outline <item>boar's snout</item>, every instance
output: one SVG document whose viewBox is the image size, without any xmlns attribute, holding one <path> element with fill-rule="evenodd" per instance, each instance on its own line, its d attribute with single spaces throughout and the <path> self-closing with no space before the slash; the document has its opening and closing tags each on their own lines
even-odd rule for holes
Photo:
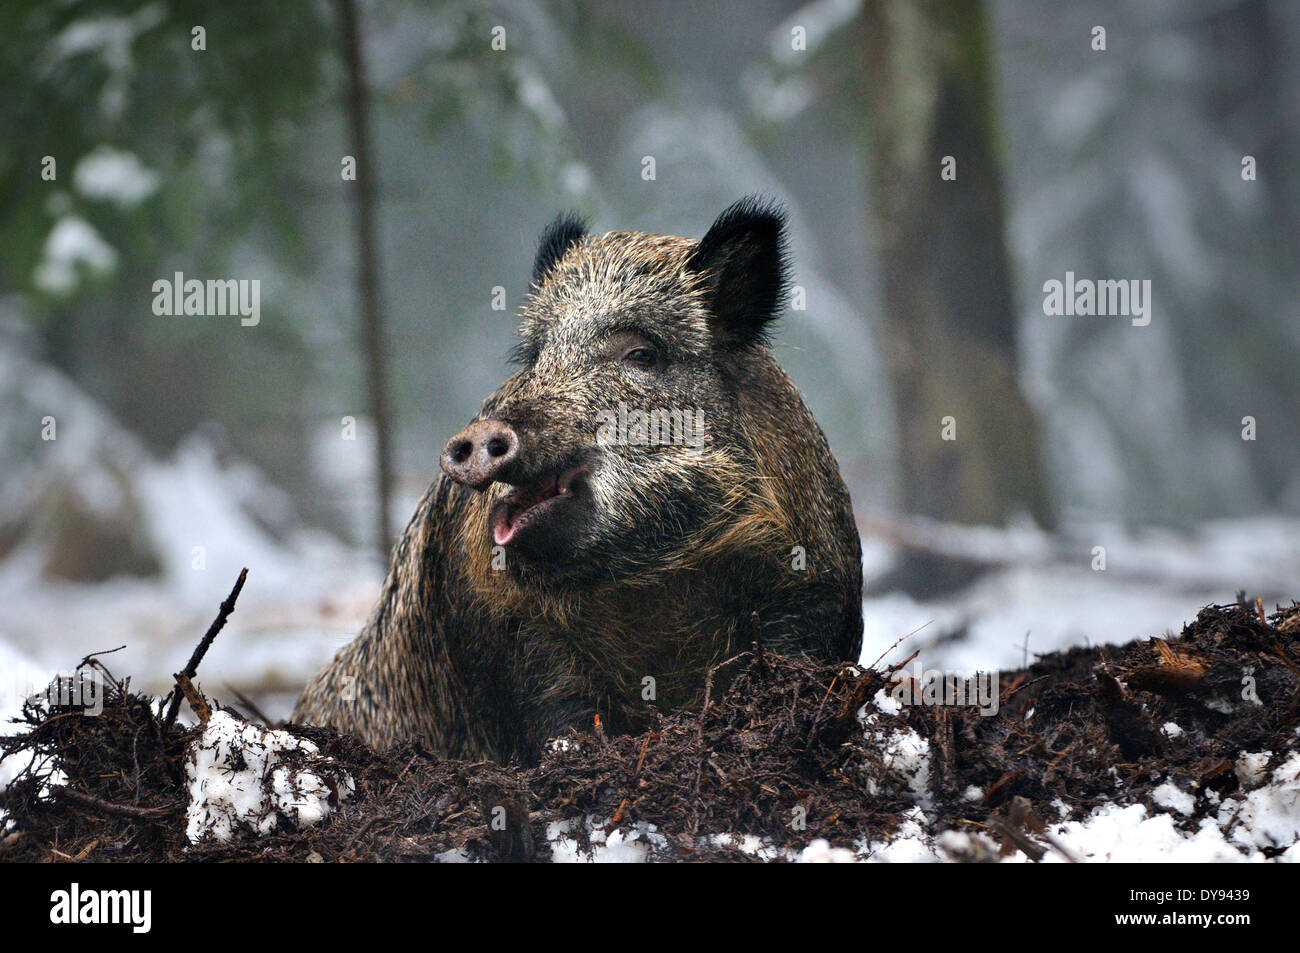
<svg viewBox="0 0 1300 953">
<path fill-rule="evenodd" d="M 515 463 L 519 455 L 520 442 L 518 434 L 508 424 L 495 420 L 481 420 L 470 424 L 447 443 L 442 452 L 440 461 L 442 470 L 454 481 L 477 490 L 482 490 L 496 480 L 504 479 L 506 470 Z"/>
</svg>

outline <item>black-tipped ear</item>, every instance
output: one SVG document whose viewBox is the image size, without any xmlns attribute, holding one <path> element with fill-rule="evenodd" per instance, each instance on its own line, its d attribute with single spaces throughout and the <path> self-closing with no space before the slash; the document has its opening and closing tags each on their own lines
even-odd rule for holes
<svg viewBox="0 0 1300 953">
<path fill-rule="evenodd" d="M 538 289 L 549 272 L 571 247 L 586 235 L 586 225 L 582 218 L 573 212 L 559 214 L 546 228 L 541 235 L 532 273 L 532 286 Z"/>
<path fill-rule="evenodd" d="M 780 204 L 748 196 L 727 208 L 712 225 L 688 259 L 687 267 L 703 275 L 719 339 L 732 347 L 766 342 L 768 327 L 783 306 L 788 276 L 785 230 L 786 214 Z"/>
</svg>

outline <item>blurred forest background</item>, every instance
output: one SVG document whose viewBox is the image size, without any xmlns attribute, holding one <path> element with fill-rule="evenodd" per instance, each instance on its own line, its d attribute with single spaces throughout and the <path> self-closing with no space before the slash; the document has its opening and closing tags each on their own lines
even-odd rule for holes
<svg viewBox="0 0 1300 953">
<path fill-rule="evenodd" d="M 787 203 L 803 309 L 787 311 L 775 348 L 828 434 L 859 512 L 869 575 L 866 660 L 918 626 L 934 661 L 1000 666 L 1069 642 L 1121 640 L 1178 627 L 1204 601 L 1300 594 L 1300 273 L 1297 263 L 1300 149 L 1300 5 L 1277 0 L 1166 0 L 1046 4 L 1033 0 L 473 3 L 351 0 L 270 4 L 10 0 L 0 10 L 0 596 L 0 667 L 38 672 L 74 664 L 83 652 L 129 645 L 121 669 L 165 685 L 243 564 L 252 570 L 238 616 L 205 667 L 282 711 L 305 677 L 357 630 L 377 590 L 382 556 L 436 471 L 438 449 L 501 381 L 539 230 L 561 208 L 582 211 L 597 230 L 624 228 L 697 236 L 735 198 L 758 191 Z M 153 283 L 175 274 L 260 281 L 261 319 L 155 315 Z M 1151 280 L 1151 322 L 1044 314 L 1045 281 L 1088 278 Z M 949 414 L 958 439 L 940 439 Z"/>
</svg>

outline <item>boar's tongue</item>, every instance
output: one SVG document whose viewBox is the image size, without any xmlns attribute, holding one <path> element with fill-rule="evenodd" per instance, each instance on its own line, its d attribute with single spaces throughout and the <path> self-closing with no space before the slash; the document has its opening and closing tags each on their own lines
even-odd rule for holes
<svg viewBox="0 0 1300 953">
<path fill-rule="evenodd" d="M 527 523 L 542 509 L 542 505 L 558 497 L 568 497 L 572 491 L 571 483 L 580 468 L 575 468 L 553 475 L 530 485 L 517 488 L 495 512 L 493 523 L 493 539 L 499 545 L 507 545 Z"/>
</svg>

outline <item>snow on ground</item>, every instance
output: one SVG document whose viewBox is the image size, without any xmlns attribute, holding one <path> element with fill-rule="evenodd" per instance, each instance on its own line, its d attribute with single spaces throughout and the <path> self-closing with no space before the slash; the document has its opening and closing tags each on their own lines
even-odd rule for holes
<svg viewBox="0 0 1300 953">
<path fill-rule="evenodd" d="M 1181 819 L 1192 811 L 1196 792 L 1184 791 L 1169 782 L 1159 787 L 1152 794 L 1161 810 L 1152 812 L 1142 804 L 1126 804 L 1121 800 L 1099 807 L 1080 820 L 1063 822 L 1050 828 L 1056 838 L 1078 858 L 1085 861 L 1133 862 L 1260 862 L 1266 859 L 1260 848 L 1286 848 L 1280 858 L 1284 862 L 1300 862 L 1300 752 L 1294 752 L 1270 773 L 1249 775 L 1257 786 L 1241 795 L 1224 799 L 1214 817 L 1204 818 L 1187 830 Z M 1060 854 L 1050 850 L 1043 861 L 1066 862 Z M 1246 757 L 1253 766 L 1261 763 L 1255 752 Z"/>
<path fill-rule="evenodd" d="M 878 862 L 930 862 L 943 859 L 925 831 L 926 817 L 923 809 L 931 804 L 929 743 L 911 730 L 880 727 L 876 710 L 896 714 L 902 706 L 883 690 L 858 712 L 858 720 L 867 738 L 883 749 L 883 767 L 903 780 L 918 803 L 906 815 L 892 840 L 872 843 L 861 841 L 850 847 L 830 844 L 826 839 L 813 838 L 801 851 L 790 851 L 756 835 L 727 832 L 699 835 L 707 846 L 734 848 L 761 860 L 805 863 Z M 669 840 L 652 824 L 638 824 L 629 832 L 615 830 L 608 820 L 588 817 L 584 823 L 592 847 L 585 853 L 573 833 L 575 822 L 569 821 L 549 824 L 547 836 L 556 862 L 646 862 L 651 856 L 653 848 L 666 848 Z"/>
<path fill-rule="evenodd" d="M 317 745 L 282 730 L 269 730 L 236 718 L 223 711 L 216 711 L 188 752 L 186 770 L 190 801 L 187 813 L 187 839 L 193 844 L 210 837 L 227 842 L 241 833 L 266 834 L 277 829 L 281 815 L 290 819 L 299 827 L 311 826 L 323 819 L 331 809 L 331 792 L 338 801 L 348 798 L 356 789 L 352 778 L 328 758 L 319 757 Z M 296 765 L 288 760 L 294 756 L 309 758 L 308 765 Z"/>
<path fill-rule="evenodd" d="M 40 666 L 0 642 L 0 735 L 6 735 L 25 730 L 22 724 L 15 720 L 20 716 L 24 702 L 49 685 L 55 673 Z M 39 763 L 35 763 L 36 755 L 30 751 L 0 758 L 0 791 L 4 790 L 13 780 L 30 768 L 33 776 L 42 779 L 41 797 L 49 797 L 50 787 L 67 783 L 67 777 L 54 763 L 52 758 L 45 758 Z M 7 816 L 7 812 L 0 808 L 0 835 L 6 833 L 13 823 Z"/>
<path fill-rule="evenodd" d="M 1296 750 L 1270 771 L 1271 752 L 1243 752 L 1236 766 L 1244 793 L 1219 801 L 1215 791 L 1203 792 L 1218 812 L 1193 824 L 1185 820 L 1194 810 L 1197 794 L 1168 781 L 1151 792 L 1155 807 L 1127 802 L 1122 794 L 1073 821 L 1068 807 L 1058 802 L 1059 820 L 1048 824 L 1044 862 L 1183 862 L 1192 863 L 1261 862 L 1267 859 L 1261 849 L 1285 848 L 1280 861 L 1300 863 L 1300 751 Z M 944 830 L 930 834 L 929 744 L 909 729 L 882 729 L 876 712 L 897 713 L 897 702 L 882 691 L 857 714 L 865 735 L 885 752 L 884 765 L 906 781 L 916 801 L 891 840 L 838 845 L 815 837 L 800 852 L 779 848 L 758 836 L 732 833 L 701 835 L 707 844 L 730 846 L 765 861 L 927 863 L 948 860 L 998 860 L 1009 863 L 1025 863 L 1030 859 L 1019 850 L 1002 859 L 997 843 L 985 835 L 965 830 Z M 589 854 L 579 848 L 570 823 L 552 824 L 547 834 L 558 862 L 644 862 L 650 858 L 652 844 L 665 840 L 653 825 L 640 825 L 630 835 L 611 830 L 608 821 L 586 819 L 592 846 Z"/>
<path fill-rule="evenodd" d="M 866 738 L 871 745 L 882 753 L 882 762 L 885 769 L 905 781 L 911 795 L 922 807 L 929 808 L 931 803 L 930 776 L 931 756 L 929 742 L 910 729 L 883 729 L 877 725 L 878 717 L 869 709 L 873 708 L 895 715 L 901 710 L 901 703 L 882 688 L 869 705 L 864 705 L 857 716 Z M 875 781 L 868 777 L 868 789 L 875 794 Z"/>
<path fill-rule="evenodd" d="M 1267 609 L 1300 597 L 1295 588 L 1300 575 L 1300 521 L 1271 518 L 1209 522 L 1188 533 L 1153 528 L 1128 530 L 1108 525 L 1075 525 L 1054 538 L 1027 527 L 1005 530 L 983 527 L 945 528 L 957 534 L 948 548 L 1006 565 L 991 570 L 966 591 L 939 600 L 920 601 L 900 592 L 874 596 L 864 600 L 864 641 L 860 661 L 868 666 L 883 654 L 886 661 L 900 661 L 919 648 L 924 667 L 964 671 L 1021 668 L 1037 655 L 1081 645 L 1115 644 L 1177 632 L 1206 604 L 1235 602 L 1238 589 L 1262 598 Z M 889 567 L 892 551 L 878 541 L 864 540 L 867 579 Z M 1105 546 L 1105 569 L 1094 569 L 1093 546 Z M 892 651 L 891 645 L 914 632 Z"/>
<path fill-rule="evenodd" d="M 552 849 L 552 861 L 558 863 L 634 863 L 648 861 L 652 846 L 664 847 L 668 842 L 653 824 L 638 824 L 630 831 L 606 830 L 607 821 L 597 821 L 589 818 L 584 822 L 592 849 L 589 854 L 582 851 L 573 830 L 578 822 L 570 821 L 558 822 L 548 825 L 547 837 Z"/>
<path fill-rule="evenodd" d="M 1298 752 L 1272 772 L 1268 780 L 1242 797 L 1224 799 L 1217 815 L 1190 826 L 1181 823 L 1194 798 L 1170 784 L 1156 790 L 1156 799 L 1169 809 L 1152 812 L 1143 804 L 1125 804 L 1121 799 L 1094 809 L 1084 818 L 1049 824 L 1048 831 L 1069 856 L 1053 846 L 1043 857 L 1042 862 L 1142 862 L 1211 863 L 1261 862 L 1266 859 L 1260 848 L 1287 847 L 1279 860 L 1300 863 L 1300 756 Z M 733 846 L 759 859 L 815 863 L 857 862 L 922 863 L 971 859 L 1000 860 L 1008 864 L 1029 862 L 1021 851 L 999 859 L 997 844 L 984 835 L 956 829 L 927 834 L 926 814 L 919 805 L 912 808 L 893 838 L 887 841 L 838 845 L 814 837 L 802 851 L 781 850 L 753 835 L 720 834 L 703 835 L 708 844 Z M 557 862 L 644 862 L 650 858 L 650 838 L 664 838 L 649 824 L 628 835 L 606 830 L 606 823 L 587 821 L 593 849 L 589 855 L 581 852 L 568 824 L 552 824 L 548 836 Z"/>
<path fill-rule="evenodd" d="M 30 534 L 0 562 L 0 599 L 7 608 L 0 622 L 0 651 L 20 654 L 45 673 L 70 671 L 86 654 L 127 646 L 104 661 L 143 690 L 164 693 L 215 615 L 244 565 L 250 574 L 233 616 L 203 663 L 198 680 L 224 700 L 227 682 L 256 698 L 270 717 L 285 716 L 303 683 L 361 628 L 378 592 L 383 570 L 377 559 L 347 547 L 328 534 L 299 528 L 287 497 L 244 461 L 221 458 L 207 438 L 197 434 L 182 442 L 170 459 L 158 460 L 65 376 L 0 348 L 0 397 L 14 412 L 0 418 L 0 438 L 20 451 L 0 461 L 0 526 L 40 511 L 42 491 L 63 486 L 90 510 L 113 512 L 127 487 L 138 509 L 140 528 L 163 571 L 155 577 L 118 576 L 96 584 L 51 580 L 45 572 L 47 536 Z M 31 436 L 48 414 L 56 414 L 56 440 L 40 440 Z M 9 681 L 9 664 L 3 664 L 4 681 Z"/>
<path fill-rule="evenodd" d="M 0 734 L 8 734 L 14 727 L 9 720 L 19 714 L 24 700 L 49 683 L 53 675 L 52 671 L 37 664 L 11 647 L 0 641 Z"/>
<path fill-rule="evenodd" d="M 21 726 L 12 720 L 19 716 L 24 701 L 51 680 L 53 674 L 0 642 L 0 735 L 6 735 L 22 730 Z M 33 756 L 29 753 L 0 758 L 0 791 L 31 764 Z M 0 810 L 0 834 L 4 833 L 10 822 L 6 819 L 4 810 Z M 62 779 L 46 770 L 47 782 L 62 783 Z"/>
<path fill-rule="evenodd" d="M 126 646 L 103 660 L 116 672 L 130 675 L 134 686 L 153 693 L 165 692 L 216 614 L 243 565 L 251 570 L 235 611 L 201 666 L 199 680 L 218 696 L 229 699 L 226 683 L 258 698 L 270 717 L 285 716 L 301 685 L 360 630 L 378 593 L 380 574 L 374 563 L 358 553 L 355 564 L 322 565 L 320 561 L 285 552 L 259 552 L 235 543 L 227 546 L 207 533 L 211 548 L 206 570 L 194 570 L 186 581 L 115 579 L 101 584 L 37 583 L 13 559 L 0 566 L 0 598 L 8 607 L 0 625 L 0 649 L 27 656 L 40 671 L 68 671 L 89 653 Z"/>
</svg>

